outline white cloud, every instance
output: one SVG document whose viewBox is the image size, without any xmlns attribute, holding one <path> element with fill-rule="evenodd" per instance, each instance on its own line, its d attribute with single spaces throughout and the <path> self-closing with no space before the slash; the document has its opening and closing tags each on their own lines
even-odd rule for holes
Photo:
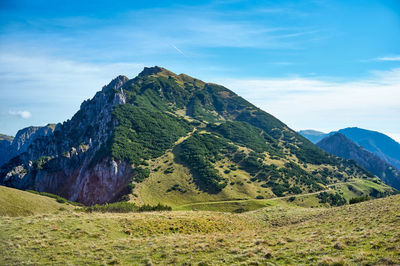
<svg viewBox="0 0 400 266">
<path fill-rule="evenodd" d="M 10 115 L 17 116 L 24 119 L 28 119 L 31 118 L 32 115 L 31 114 L 29 111 L 9 111 L 9 113 Z"/>
<path fill-rule="evenodd" d="M 118 75 L 125 75 L 131 78 L 144 68 L 141 64 L 120 62 L 116 63 L 87 63 L 46 56 L 32 55 L 21 53 L 0 54 L 0 132 L 13 135 L 18 130 L 24 127 L 64 121 L 71 118 L 79 109 L 81 103 L 85 100 L 91 98 L 105 85 Z M 25 110 L 35 113 L 33 117 Z M 16 120 L 15 116 L 25 118 Z"/>
<path fill-rule="evenodd" d="M 400 61 L 400 56 L 393 56 L 389 57 L 380 57 L 376 59 L 379 61 Z"/>
<path fill-rule="evenodd" d="M 307 128 L 318 129 L 324 131 L 329 131 L 351 126 L 357 126 L 382 132 L 392 132 L 392 134 L 400 134 L 400 68 L 389 70 L 372 72 L 370 77 L 350 82 L 338 82 L 333 80 L 301 77 L 250 79 L 225 79 L 213 80 L 217 83 L 223 84 L 259 107 L 272 114 L 296 130 Z"/>
<path fill-rule="evenodd" d="M 13 54 L 6 54 L 4 53 L 0 55 L 0 85 L 2 83 L 0 99 L 15 101 L 15 99 L 24 100 L 29 100 L 46 103 L 51 102 L 60 102 L 66 104 L 93 97 L 94 93 L 96 92 L 118 75 L 136 75 L 143 68 L 142 64 L 118 62 L 120 63 L 87 63 L 44 56 L 29 56 L 23 53 Z"/>
</svg>

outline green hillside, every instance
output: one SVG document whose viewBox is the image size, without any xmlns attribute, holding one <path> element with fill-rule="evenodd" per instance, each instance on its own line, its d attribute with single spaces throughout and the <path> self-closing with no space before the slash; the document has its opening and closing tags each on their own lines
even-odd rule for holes
<svg viewBox="0 0 400 266">
<path fill-rule="evenodd" d="M 134 185 L 130 200 L 139 204 L 156 204 L 160 202 L 174 206 L 195 202 L 240 199 L 268 198 L 322 191 L 326 186 L 335 182 L 343 182 L 352 178 L 368 178 L 372 176 L 353 162 L 347 161 L 328 154 L 317 147 L 274 117 L 256 107 L 231 91 L 222 86 L 203 82 L 183 74 L 178 75 L 159 67 L 145 69 L 138 77 L 127 82 L 123 87 L 127 95 L 127 104 L 115 109 L 115 116 L 120 122 L 108 146 L 114 157 L 121 160 L 128 160 L 146 170 L 146 178 L 132 179 Z"/>
<path fill-rule="evenodd" d="M 62 210 L 72 209 L 71 205 L 59 203 L 56 199 L 28 192 L 2 186 L 0 186 L 0 216 L 22 216 L 35 215 L 47 213 L 53 213 Z"/>
</svg>

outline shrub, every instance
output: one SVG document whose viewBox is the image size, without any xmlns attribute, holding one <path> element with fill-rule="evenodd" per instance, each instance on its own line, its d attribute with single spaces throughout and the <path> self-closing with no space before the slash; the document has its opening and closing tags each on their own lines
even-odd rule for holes
<svg viewBox="0 0 400 266">
<path fill-rule="evenodd" d="M 361 202 L 370 200 L 370 197 L 368 196 L 359 196 L 361 197 L 356 197 L 352 198 L 349 200 L 349 204 L 353 204 Z"/>
<path fill-rule="evenodd" d="M 156 211 L 170 211 L 173 209 L 169 206 L 160 204 L 153 206 L 149 205 L 137 206 L 136 204 L 128 202 L 117 202 L 113 203 L 107 203 L 102 205 L 98 205 L 98 204 L 84 208 L 84 211 L 89 213 L 94 212 L 100 212 L 104 213 L 108 212 L 121 213 L 135 212 Z"/>
<path fill-rule="evenodd" d="M 140 206 L 137 211 L 140 212 L 157 211 L 170 211 L 173 209 L 169 206 L 158 203 L 160 204 L 155 205 L 157 206 L 146 205 Z"/>
<path fill-rule="evenodd" d="M 326 192 L 322 192 L 316 196 L 321 200 L 318 202 L 323 203 L 328 203 L 332 206 L 340 206 L 346 204 L 346 200 L 339 194 L 338 193 L 332 194 Z"/>
</svg>

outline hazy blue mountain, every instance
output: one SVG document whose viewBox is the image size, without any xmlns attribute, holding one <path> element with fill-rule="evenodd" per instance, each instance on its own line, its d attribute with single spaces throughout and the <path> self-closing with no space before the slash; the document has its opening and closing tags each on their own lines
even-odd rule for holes
<svg viewBox="0 0 400 266">
<path fill-rule="evenodd" d="M 314 144 L 318 142 L 327 136 L 328 134 L 326 133 L 314 130 L 301 130 L 297 132 L 309 140 L 314 143 Z"/>
<path fill-rule="evenodd" d="M 395 167 L 389 164 L 384 160 L 379 157 L 373 153 L 366 150 L 362 147 L 358 145 L 344 135 L 340 133 L 333 133 L 335 134 L 326 137 L 317 143 L 317 146 L 330 153 L 337 156 L 347 159 L 351 159 L 357 162 L 367 170 L 379 177 L 387 184 L 397 189 L 400 189 L 400 171 Z"/>
<path fill-rule="evenodd" d="M 338 132 L 342 134 L 367 150 L 375 154 L 386 161 L 390 164 L 400 169 L 400 144 L 388 136 L 379 132 L 375 131 L 368 130 L 355 127 L 340 129 Z"/>
<path fill-rule="evenodd" d="M 318 131 L 312 130 L 302 130 L 297 133 L 299 133 L 311 141 L 311 142 L 316 143 L 321 140 L 325 137 L 333 134 L 337 132 L 341 133 L 354 142 L 365 149 L 373 153 L 390 164 L 400 169 L 400 144 L 388 136 L 382 133 L 375 131 L 368 130 L 355 127 L 350 127 L 331 132 L 326 134 Z"/>
</svg>

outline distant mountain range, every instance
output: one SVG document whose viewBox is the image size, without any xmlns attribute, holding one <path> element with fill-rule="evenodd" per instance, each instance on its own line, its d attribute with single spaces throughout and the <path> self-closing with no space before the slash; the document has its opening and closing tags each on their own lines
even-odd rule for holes
<svg viewBox="0 0 400 266">
<path fill-rule="evenodd" d="M 400 171 L 395 167 L 391 165 L 373 153 L 366 150 L 362 147 L 358 145 L 344 135 L 338 132 L 324 138 L 317 143 L 317 146 L 330 153 L 343 158 L 355 160 L 357 162 L 367 170 L 381 178 L 385 183 L 397 189 L 400 189 Z"/>
<path fill-rule="evenodd" d="M 330 134 L 314 130 L 301 130 L 297 132 L 305 137 L 313 143 L 315 144 Z"/>
<path fill-rule="evenodd" d="M 18 154 L 10 153 L 10 159 L 0 170 L 0 184 L 20 189 L 31 189 L 57 194 L 74 201 L 78 201 L 89 205 L 120 200 L 128 200 L 141 204 L 156 204 L 160 202 L 170 204 L 251 198 L 266 198 L 324 190 L 330 184 L 356 178 L 368 179 L 375 177 L 354 162 L 342 159 L 325 152 L 273 116 L 263 111 L 223 86 L 202 81 L 184 74 L 177 74 L 160 67 L 145 68 L 134 80 L 119 75 L 91 99 L 83 102 L 77 113 L 69 120 L 50 129 L 27 128 L 16 136 L 10 146 L 17 147 Z"/>
<path fill-rule="evenodd" d="M 342 134 L 367 150 L 375 154 L 386 161 L 390 164 L 400 169 L 400 144 L 388 136 L 379 132 L 375 131 L 368 130 L 355 127 L 338 130 L 338 132 Z"/>
<path fill-rule="evenodd" d="M 400 144 L 388 136 L 380 132 L 363 129 L 356 127 L 350 127 L 328 133 L 312 130 L 302 130 L 297 132 L 305 137 L 315 144 L 327 136 L 331 135 L 338 132 L 346 136 L 346 137 L 365 149 L 373 153 L 390 164 L 400 169 Z"/>
</svg>

